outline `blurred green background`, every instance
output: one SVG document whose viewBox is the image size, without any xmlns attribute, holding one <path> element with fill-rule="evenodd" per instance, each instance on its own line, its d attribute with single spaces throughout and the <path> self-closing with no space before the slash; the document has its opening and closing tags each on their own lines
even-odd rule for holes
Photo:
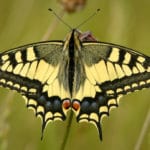
<svg viewBox="0 0 150 150">
<path fill-rule="evenodd" d="M 4 51 L 8 49 L 30 43 L 41 41 L 47 38 L 47 33 L 52 32 L 47 40 L 55 40 L 53 39 L 63 40 L 69 31 L 67 27 L 60 22 L 56 22 L 56 17 L 48 11 L 49 7 L 53 8 L 57 13 L 62 15 L 64 20 L 70 25 L 74 27 L 81 23 L 81 22 L 98 8 L 102 11 L 79 29 L 85 31 L 90 30 L 98 40 L 114 43 L 135 49 L 150 56 L 150 0 L 144 0 L 140 1 L 134 0 L 88 0 L 84 10 L 71 14 L 63 13 L 60 9 L 60 5 L 54 0 L 0 0 L 0 51 Z M 150 94 L 149 89 L 137 92 L 136 92 L 123 97 L 118 108 L 111 112 L 111 114 L 109 118 L 104 119 L 103 124 L 103 142 L 99 141 L 98 133 L 93 125 L 85 123 L 77 124 L 74 116 L 73 121 L 65 149 L 66 150 L 81 150 L 83 149 L 90 150 L 150 150 Z M 0 88 L 0 150 L 60 150 L 64 137 L 64 135 L 67 130 L 67 121 L 50 123 L 45 130 L 44 139 L 42 142 L 40 141 L 41 131 L 41 123 L 40 118 L 36 119 L 32 111 L 26 109 L 23 98 L 18 94 L 4 88 Z"/>
</svg>

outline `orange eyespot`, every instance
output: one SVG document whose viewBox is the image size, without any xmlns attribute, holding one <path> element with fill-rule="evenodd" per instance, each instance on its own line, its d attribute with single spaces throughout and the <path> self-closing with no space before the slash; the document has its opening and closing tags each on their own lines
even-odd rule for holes
<svg viewBox="0 0 150 150">
<path fill-rule="evenodd" d="M 80 103 L 77 101 L 73 101 L 72 106 L 72 108 L 76 111 L 80 109 Z"/>
<path fill-rule="evenodd" d="M 69 109 L 71 107 L 71 103 L 70 100 L 66 99 L 68 100 L 64 100 L 62 105 L 64 109 Z"/>
</svg>

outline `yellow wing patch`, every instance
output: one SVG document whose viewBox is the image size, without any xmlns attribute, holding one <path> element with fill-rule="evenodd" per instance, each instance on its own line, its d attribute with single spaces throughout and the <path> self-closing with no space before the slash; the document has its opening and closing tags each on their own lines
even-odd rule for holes
<svg viewBox="0 0 150 150">
<path fill-rule="evenodd" d="M 112 51 L 108 59 L 109 60 L 113 62 L 118 62 L 119 58 L 119 54 L 120 50 L 119 48 L 114 48 L 116 47 L 112 48 Z"/>
<path fill-rule="evenodd" d="M 93 97 L 94 99 L 96 92 L 96 86 L 92 84 L 91 83 L 89 79 L 87 78 L 84 83 L 84 84 L 80 86 L 80 88 L 77 93 L 74 93 L 73 98 L 74 99 L 82 100 L 84 96 L 85 97 Z"/>
<path fill-rule="evenodd" d="M 52 65 L 48 65 L 50 66 L 46 66 L 45 68 L 46 69 L 42 71 L 45 72 L 41 74 L 40 77 L 41 83 L 42 81 L 44 85 L 43 88 L 42 92 L 46 92 L 48 93 L 48 97 L 54 96 L 58 96 L 62 98 L 60 99 L 70 98 L 70 94 L 69 91 L 65 89 L 62 83 L 60 83 L 58 76 L 59 69 L 60 65 L 56 66 L 57 67 L 52 67 Z M 37 78 L 38 80 L 40 79 L 38 78 Z M 42 79 L 41 77 L 42 75 Z"/>
<path fill-rule="evenodd" d="M 40 60 L 38 64 L 37 69 L 33 72 L 35 72 L 34 79 L 36 79 L 40 81 L 42 84 L 44 82 L 43 79 L 45 75 L 46 74 L 49 67 L 49 64 L 44 61 L 45 60 Z"/>
<path fill-rule="evenodd" d="M 36 59 L 35 53 L 33 47 L 29 47 L 28 49 L 27 47 L 27 59 L 28 61 L 32 61 Z"/>
<path fill-rule="evenodd" d="M 22 55 L 20 51 L 18 51 L 17 53 L 16 51 L 15 58 L 17 62 L 17 63 L 21 63 L 22 61 L 21 55 L 22 57 Z"/>
</svg>

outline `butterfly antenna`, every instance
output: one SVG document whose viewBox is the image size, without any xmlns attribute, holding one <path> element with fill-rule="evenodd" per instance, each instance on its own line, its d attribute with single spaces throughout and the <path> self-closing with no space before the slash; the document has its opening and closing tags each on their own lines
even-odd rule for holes
<svg viewBox="0 0 150 150">
<path fill-rule="evenodd" d="M 52 12 L 57 18 L 59 20 L 64 24 L 70 29 L 72 30 L 72 27 L 68 24 L 60 17 L 58 17 L 60 16 L 56 14 L 58 13 L 54 13 L 56 12 L 52 10 L 54 9 L 49 8 L 48 10 Z"/>
<path fill-rule="evenodd" d="M 86 19 L 80 24 L 76 27 L 76 29 L 80 27 L 87 22 L 96 15 L 97 15 L 97 14 L 100 10 L 101 9 L 97 9 L 96 12 L 95 12 Z"/>
</svg>

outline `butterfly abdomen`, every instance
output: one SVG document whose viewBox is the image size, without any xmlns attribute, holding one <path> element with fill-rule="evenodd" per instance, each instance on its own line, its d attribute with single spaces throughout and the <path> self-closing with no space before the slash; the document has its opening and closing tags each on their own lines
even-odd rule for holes
<svg viewBox="0 0 150 150">
<path fill-rule="evenodd" d="M 75 68 L 74 53 L 74 30 L 71 35 L 71 37 L 69 43 L 69 66 L 68 71 L 69 85 L 69 89 L 72 96 L 73 85 L 74 77 Z"/>
</svg>

